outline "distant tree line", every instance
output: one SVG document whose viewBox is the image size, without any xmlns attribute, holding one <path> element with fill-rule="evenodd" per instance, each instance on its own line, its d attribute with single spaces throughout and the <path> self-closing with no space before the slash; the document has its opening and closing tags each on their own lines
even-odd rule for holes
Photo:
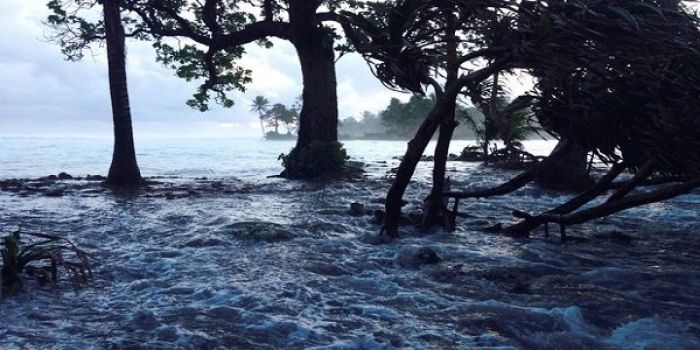
<svg viewBox="0 0 700 350">
<path fill-rule="evenodd" d="M 281 103 L 271 104 L 268 99 L 263 96 L 256 96 L 251 105 L 251 111 L 258 113 L 262 133 L 264 138 L 270 140 L 289 139 L 293 139 L 298 127 L 300 105 L 297 103 L 289 107 Z M 279 131 L 280 125 L 285 125 L 286 133 L 282 135 Z M 266 131 L 265 125 L 274 129 L 270 131 Z"/>
<path fill-rule="evenodd" d="M 341 138 L 351 139 L 355 138 L 408 140 L 415 134 L 426 116 L 434 106 L 436 102 L 435 94 L 423 97 L 413 95 L 408 101 L 403 102 L 397 98 L 392 98 L 386 108 L 377 114 L 366 111 L 359 118 L 347 117 L 339 122 L 339 134 Z M 479 108 L 460 103 L 456 112 L 457 119 L 461 124 L 455 129 L 454 138 L 461 139 L 477 140 L 487 148 L 493 141 L 499 139 L 492 122 Z M 499 108 L 503 113 L 510 112 L 514 115 L 508 118 L 512 131 L 512 140 L 509 140 L 509 144 L 514 144 L 534 135 L 533 128 L 529 123 L 530 112 L 526 105 L 518 109 L 507 100 L 508 96 L 504 94 L 499 101 Z"/>
</svg>

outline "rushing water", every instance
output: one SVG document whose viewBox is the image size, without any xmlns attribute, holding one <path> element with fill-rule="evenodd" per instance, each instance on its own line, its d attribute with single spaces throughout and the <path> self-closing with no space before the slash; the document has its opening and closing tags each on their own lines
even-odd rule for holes
<svg viewBox="0 0 700 350">
<path fill-rule="evenodd" d="M 482 232 L 494 223 L 511 221 L 511 209 L 542 210 L 564 201 L 566 196 L 530 186 L 509 196 L 464 202 L 462 209 L 473 217 L 459 220 L 456 233 L 428 232 L 402 227 L 402 238 L 389 244 L 376 244 L 378 227 L 371 216 L 350 216 L 349 203 L 360 202 L 370 209 L 380 208 L 397 160 L 390 159 L 403 153 L 406 143 L 387 141 L 346 141 L 350 156 L 365 163 L 366 176 L 356 181 L 320 185 L 266 178 L 281 171 L 275 157 L 293 146 L 291 142 L 264 142 L 256 139 L 182 140 L 153 140 L 138 141 L 139 159 L 144 174 L 163 181 L 154 192 L 125 196 L 79 181 L 62 181 L 65 195 L 58 197 L 0 192 L 0 232 L 19 226 L 28 231 L 48 232 L 68 237 L 95 256 L 95 277 L 88 287 L 75 291 L 65 282 L 57 288 L 35 288 L 0 303 L 0 349 L 282 349 L 700 349 L 700 218 L 700 194 L 695 193 L 663 203 L 638 208 L 569 229 L 569 233 L 589 239 L 565 243 L 536 231 L 533 239 L 519 240 Z M 111 155 L 108 139 L 0 138 L 0 178 L 37 177 L 64 171 L 77 175 L 104 173 Z M 451 162 L 447 165 L 454 187 L 487 186 L 514 175 L 469 163 Z M 406 197 L 406 212 L 418 210 L 429 187 L 429 163 L 422 163 Z M 416 258 L 428 246 L 442 259 L 438 264 L 423 264 Z M 535 153 L 547 153 L 553 144 L 533 141 L 526 146 Z M 455 144 L 452 153 L 458 153 L 464 142 Z"/>
</svg>

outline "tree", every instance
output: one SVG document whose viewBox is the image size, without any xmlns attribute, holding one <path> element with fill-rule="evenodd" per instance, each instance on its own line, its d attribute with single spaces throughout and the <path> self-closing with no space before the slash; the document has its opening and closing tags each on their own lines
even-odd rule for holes
<svg viewBox="0 0 700 350">
<path fill-rule="evenodd" d="M 432 213 L 444 212 L 444 205 L 441 196 L 444 183 L 448 146 L 457 123 L 455 119 L 457 98 L 465 87 L 479 83 L 499 71 L 508 69 L 510 58 L 494 60 L 481 69 L 465 70 L 461 66 L 477 58 L 487 59 L 504 49 L 483 50 L 473 45 L 463 45 L 459 38 L 471 38 L 475 22 L 482 23 L 497 10 L 479 3 L 458 8 L 455 1 L 424 2 L 419 0 L 389 1 L 369 8 L 369 13 L 354 17 L 345 26 L 355 25 L 362 34 L 350 38 L 354 44 L 374 69 L 375 75 L 386 85 L 392 88 L 421 95 L 425 95 L 425 86 L 431 86 L 435 94 L 435 101 L 408 146 L 385 202 L 386 213 L 383 231 L 391 237 L 397 237 L 403 195 L 427 145 L 439 127 L 440 131 L 436 148 L 433 175 L 433 188 L 425 203 L 424 224 L 432 220 Z M 444 78 L 444 84 L 438 81 Z"/>
<path fill-rule="evenodd" d="M 396 98 L 392 98 L 386 109 L 380 113 L 380 119 L 388 134 L 400 138 L 407 138 L 414 134 L 423 119 L 435 103 L 435 96 L 425 97 L 413 96 L 405 104 Z"/>
<path fill-rule="evenodd" d="M 479 110 L 480 119 L 468 114 L 464 118 L 472 127 L 476 131 L 485 161 L 495 160 L 518 161 L 523 153 L 521 143 L 536 129 L 529 124 L 534 118 L 531 108 L 533 97 L 528 95 L 519 96 L 511 100 L 510 94 L 503 85 L 498 82 L 500 74 L 496 74 L 491 78 L 469 88 L 467 93 L 472 102 Z M 488 156 L 491 142 L 499 139 L 503 141 L 505 147 L 501 150 L 496 150 L 497 154 L 492 157 Z"/>
<path fill-rule="evenodd" d="M 55 32 L 54 41 L 58 42 L 68 60 L 78 60 L 82 58 L 82 51 L 94 42 L 101 41 L 106 42 L 109 77 L 109 82 L 114 131 L 114 144 L 112 160 L 107 179 L 108 184 L 119 187 L 131 187 L 139 185 L 141 181 L 141 176 L 136 157 L 133 136 L 132 122 L 127 85 L 125 39 L 127 34 L 122 23 L 119 0 L 102 0 L 103 14 L 103 22 L 91 23 L 78 16 L 80 11 L 89 10 L 95 7 L 96 2 L 75 0 L 64 2 L 53 0 L 47 4 L 53 13 L 47 18 L 47 23 Z"/>
<path fill-rule="evenodd" d="M 279 103 L 275 103 L 269 110 L 267 110 L 263 116 L 263 119 L 267 122 L 268 126 L 274 127 L 274 131 L 270 132 L 275 136 L 279 136 L 279 128 L 280 124 L 284 123 L 287 130 L 287 134 L 290 135 L 292 134 L 293 126 L 296 122 L 298 118 L 298 114 L 294 108 L 289 108 L 283 104 Z"/>
<path fill-rule="evenodd" d="M 585 152 L 594 152 L 613 162 L 623 159 L 624 168 L 639 171 L 633 180 L 609 197 L 606 205 L 572 214 L 567 214 L 609 189 L 599 183 L 552 215 L 530 216 L 517 214 L 527 220 L 559 222 L 563 225 L 577 223 L 638 205 L 684 193 L 700 184 L 697 134 L 700 129 L 695 114 L 700 105 L 697 96 L 697 63 L 698 19 L 664 2 L 631 0 L 612 2 L 594 0 L 560 1 L 524 1 L 508 0 L 480 2 L 462 0 L 426 2 L 417 0 L 387 2 L 378 6 L 377 14 L 364 15 L 367 21 L 357 18 L 351 23 L 365 32 L 355 45 L 375 68 L 376 75 L 387 85 L 420 94 L 429 84 L 436 92 L 437 102 L 409 144 L 386 199 L 385 232 L 394 238 L 397 234 L 403 193 L 428 142 L 437 129 L 450 121 L 455 98 L 476 84 L 514 69 L 524 69 L 538 79 L 537 96 L 533 109 L 538 120 L 545 130 L 561 139 L 561 146 L 548 157 L 510 181 L 494 188 L 441 195 L 456 198 L 452 219 L 460 198 L 500 195 L 517 190 L 560 161 L 578 145 Z M 454 32 L 447 21 L 441 22 L 446 10 L 451 12 L 460 25 L 458 60 L 465 73 L 443 87 L 431 76 L 431 72 L 445 70 L 444 58 L 449 56 L 449 36 Z M 672 174 L 684 179 L 682 183 L 647 194 L 626 196 L 629 192 L 655 172 Z M 601 108 L 591 108 L 578 102 L 577 95 L 599 104 Z M 434 187 L 443 179 L 438 178 L 442 164 L 435 162 Z M 609 108 L 608 99 L 612 98 L 629 109 Z M 571 89 L 580 84 L 588 84 L 586 89 Z M 567 94 L 570 91 L 581 91 L 584 95 Z M 587 83 L 590 76 L 596 84 Z"/>
<path fill-rule="evenodd" d="M 337 124 L 338 120 L 334 45 L 335 31 L 325 23 L 339 21 L 342 16 L 336 12 L 344 2 L 353 7 L 357 1 L 263 0 L 254 1 L 234 0 L 207 0 L 200 2 L 152 0 L 128 0 L 127 7 L 139 16 L 145 29 L 157 39 L 156 45 L 160 61 L 176 70 L 178 76 L 187 79 L 204 79 L 190 105 L 205 111 L 212 92 L 216 101 L 228 107 L 233 103 L 225 93 L 234 89 L 243 90 L 250 81 L 250 71 L 236 65 L 236 61 L 246 52 L 243 45 L 256 42 L 268 47 L 272 45 L 267 39 L 273 37 L 288 41 L 295 47 L 300 63 L 303 81 L 303 105 L 300 112 L 297 144 L 287 157 L 289 166 L 296 164 L 293 160 L 302 156 L 312 143 L 329 147 L 339 147 L 337 140 Z M 189 43 L 174 47 L 168 44 L 168 37 L 188 39 Z M 290 177 L 305 177 L 299 172 L 288 167 L 283 174 Z"/>
<path fill-rule="evenodd" d="M 256 96 L 251 105 L 251 112 L 255 112 L 258 113 L 260 124 L 261 130 L 264 138 L 266 134 L 264 124 L 264 115 L 267 111 L 269 107 L 269 100 L 263 96 L 259 95 Z"/>
<path fill-rule="evenodd" d="M 700 41 L 699 19 L 669 2 L 620 1 L 613 3 L 580 1 L 554 4 L 541 13 L 542 8 L 530 7 L 520 18 L 520 28 L 529 33 L 540 33 L 539 39 L 527 54 L 531 72 L 537 79 L 533 111 L 544 130 L 567 141 L 554 152 L 560 152 L 567 146 L 577 145 L 586 152 L 591 151 L 611 166 L 607 173 L 584 191 L 563 204 L 540 214 L 531 214 L 519 211 L 513 213 L 523 221 L 505 228 L 507 233 L 524 237 L 537 226 L 551 222 L 562 225 L 562 237 L 565 227 L 612 214 L 621 210 L 678 196 L 700 185 L 700 144 L 696 136 L 700 130 L 697 113 L 700 108 L 699 90 L 700 72 L 695 64 L 700 58 L 696 48 Z M 531 171 L 495 188 L 453 194 L 454 199 L 504 194 L 520 188 L 530 180 L 535 172 Z M 632 192 L 646 182 L 660 184 L 667 182 L 677 182 L 641 193 Z M 616 185 L 612 182 L 626 169 L 634 173 L 632 179 Z M 583 209 L 579 209 L 599 197 L 602 203 Z M 556 169 L 556 164 L 547 164 L 543 169 Z M 654 175 L 661 177 L 652 182 Z"/>
<path fill-rule="evenodd" d="M 281 113 L 280 120 L 284 123 L 287 130 L 287 134 L 289 135 L 293 134 L 297 124 L 298 124 L 298 114 L 296 109 L 290 108 L 291 109 L 286 109 L 285 113 Z"/>
</svg>

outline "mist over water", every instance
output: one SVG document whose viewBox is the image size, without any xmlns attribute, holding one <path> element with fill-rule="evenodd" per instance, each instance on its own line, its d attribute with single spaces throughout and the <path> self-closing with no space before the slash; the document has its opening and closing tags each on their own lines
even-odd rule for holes
<svg viewBox="0 0 700 350">
<path fill-rule="evenodd" d="M 138 158 L 143 174 L 163 181 L 150 193 L 125 197 L 80 181 L 62 181 L 66 194 L 57 198 L 0 191 L 0 232 L 19 226 L 28 231 L 52 233 L 67 237 L 95 256 L 95 278 L 88 287 L 74 292 L 66 282 L 56 288 L 31 286 L 26 292 L 0 303 L 0 349 L 308 349 L 700 349 L 700 240 L 700 192 L 635 209 L 569 229 L 569 234 L 588 239 L 563 244 L 555 235 L 546 239 L 538 229 L 530 240 L 519 240 L 482 232 L 497 222 L 511 222 L 510 210 L 541 211 L 566 200 L 567 196 L 531 186 L 509 195 L 486 200 L 467 200 L 460 207 L 470 218 L 459 218 L 456 233 L 422 232 L 403 226 L 401 239 L 389 244 L 375 243 L 379 227 L 371 216 L 350 216 L 349 203 L 361 202 L 369 209 L 380 208 L 398 157 L 405 151 L 405 141 L 344 141 L 351 158 L 364 163 L 365 176 L 357 181 L 317 184 L 266 178 L 282 171 L 276 156 L 289 151 L 294 142 L 268 142 L 252 139 L 137 139 Z M 111 155 L 110 139 L 1 138 L 0 179 L 38 177 L 65 171 L 75 176 L 106 173 Z M 478 163 L 448 162 L 453 188 L 491 186 L 516 174 L 480 167 Z M 422 162 L 406 196 L 405 213 L 419 210 L 430 187 L 430 163 Z M 527 141 L 527 150 L 544 155 L 553 148 L 553 142 Z M 442 260 L 432 265 L 419 257 L 427 246 Z M 459 153 L 468 142 L 453 142 L 451 153 Z"/>
</svg>

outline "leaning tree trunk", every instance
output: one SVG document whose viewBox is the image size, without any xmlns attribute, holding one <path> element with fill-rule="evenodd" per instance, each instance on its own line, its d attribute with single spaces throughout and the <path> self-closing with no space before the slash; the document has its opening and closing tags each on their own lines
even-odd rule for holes
<svg viewBox="0 0 700 350">
<path fill-rule="evenodd" d="M 396 173 L 396 177 L 387 194 L 385 202 L 386 215 L 382 231 L 390 237 L 397 237 L 402 205 L 402 198 L 425 149 L 433 135 L 446 116 L 450 106 L 454 105 L 456 98 L 464 86 L 469 83 L 482 81 L 495 72 L 505 66 L 505 62 L 494 62 L 489 66 L 461 78 L 456 82 L 446 87 L 445 92 L 438 97 L 435 105 L 416 133 L 413 139 L 409 141 L 407 149 Z"/>
<path fill-rule="evenodd" d="M 385 202 L 386 215 L 383 230 L 389 237 L 397 237 L 402 205 L 403 201 L 402 198 L 419 162 L 424 151 L 435 132 L 449 112 L 454 106 L 457 95 L 461 89 L 462 84 L 456 83 L 450 86 L 442 95 L 438 97 L 435 105 L 428 116 L 421 125 L 413 139 L 409 141 L 407 149 L 397 171 L 396 177 L 387 194 Z"/>
<path fill-rule="evenodd" d="M 588 152 L 578 144 L 574 142 L 562 158 L 548 169 L 542 172 L 536 179 L 539 183 L 551 188 L 563 190 L 573 190 L 578 191 L 586 189 L 594 183 L 589 175 L 587 167 L 588 161 Z M 563 140 L 557 144 L 553 153 L 564 144 Z"/>
<path fill-rule="evenodd" d="M 114 145 L 112 161 L 107 178 L 109 184 L 117 186 L 137 186 L 141 180 L 140 171 L 136 159 L 133 136 L 132 123 L 128 94 L 126 70 L 125 33 L 121 20 L 120 9 L 117 0 L 106 0 L 103 5 L 106 37 L 109 80 L 114 130 Z"/>
<path fill-rule="evenodd" d="M 434 160 L 432 184 L 432 189 L 425 202 L 422 221 L 421 225 L 422 229 L 426 229 L 439 219 L 443 219 L 443 224 L 446 229 L 451 229 L 449 221 L 445 214 L 447 212 L 442 194 L 445 190 L 446 172 L 446 164 L 449 154 L 449 146 L 455 129 L 459 123 L 455 120 L 456 104 L 456 100 L 450 100 L 445 110 L 445 116 L 440 126 L 438 139 L 434 153 Z M 446 17 L 449 28 L 446 38 L 447 46 L 447 73 L 446 86 L 450 86 L 457 81 L 459 72 L 459 63 L 457 57 L 457 44 L 455 34 L 456 28 L 456 24 L 454 16 L 450 11 L 446 11 Z"/>
</svg>

